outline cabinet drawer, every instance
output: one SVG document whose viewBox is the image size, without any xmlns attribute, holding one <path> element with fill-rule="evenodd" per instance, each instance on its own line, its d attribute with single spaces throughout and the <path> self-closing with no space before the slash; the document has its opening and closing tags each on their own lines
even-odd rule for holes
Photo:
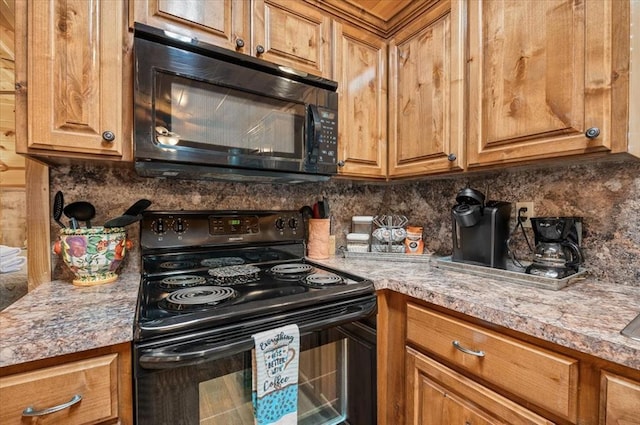
<svg viewBox="0 0 640 425">
<path fill-rule="evenodd" d="M 47 425 L 53 424 L 76 425 L 97 422 L 117 417 L 117 353 L 103 356 L 0 378 L 0 392 L 2 399 L 0 406 L 0 421 L 3 425 L 24 424 L 30 419 L 23 416 L 23 410 L 30 406 L 34 411 L 39 411 L 69 402 L 76 394 L 83 398 L 70 407 L 39 417 L 38 424 Z"/>
<path fill-rule="evenodd" d="M 407 307 L 407 340 L 419 346 L 427 352 L 448 360 L 452 364 L 504 389 L 509 392 L 573 422 L 577 419 L 577 401 L 578 361 L 569 357 L 564 356 L 439 313 L 434 312 L 410 303 Z"/>
</svg>

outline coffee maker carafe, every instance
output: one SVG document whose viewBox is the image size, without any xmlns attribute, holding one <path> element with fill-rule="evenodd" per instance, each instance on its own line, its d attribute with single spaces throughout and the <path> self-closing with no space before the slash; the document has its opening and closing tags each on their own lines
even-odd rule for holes
<svg viewBox="0 0 640 425">
<path fill-rule="evenodd" d="M 582 226 L 582 219 L 578 217 L 539 217 L 531 218 L 532 228 L 535 240 L 535 248 L 533 262 L 526 269 L 526 273 L 544 277 L 560 279 L 569 276 L 578 272 L 580 266 L 583 262 L 583 254 L 581 250 Z"/>
<path fill-rule="evenodd" d="M 457 204 L 451 209 L 452 223 L 453 248 L 452 261 L 491 267 L 495 268 L 506 269 L 506 241 L 509 235 L 509 221 L 511 210 L 511 203 L 499 201 L 485 201 L 485 196 L 482 192 L 469 188 L 460 191 L 456 197 Z"/>
</svg>

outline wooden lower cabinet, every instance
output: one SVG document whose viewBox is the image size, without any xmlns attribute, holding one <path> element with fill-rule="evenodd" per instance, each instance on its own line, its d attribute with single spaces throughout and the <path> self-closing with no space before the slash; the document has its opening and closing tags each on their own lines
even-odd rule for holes
<svg viewBox="0 0 640 425">
<path fill-rule="evenodd" d="M 426 425 L 461 424 L 459 425 L 520 424 L 553 424 L 553 423 L 517 404 L 503 397 L 411 348 L 407 347 L 406 352 L 406 367 L 407 375 L 406 394 L 407 424 Z"/>
<path fill-rule="evenodd" d="M 555 415 L 573 423 L 577 421 L 578 389 L 578 375 L 579 363 L 576 359 L 556 353 L 453 317 L 434 311 L 413 303 L 407 303 L 407 341 L 428 353 L 447 360 L 451 365 L 478 378 L 490 383 Z"/>
<path fill-rule="evenodd" d="M 501 327 L 391 290 L 378 291 L 378 425 L 474 425 L 497 424 L 619 425 L 640 425 L 640 371 Z"/>
<path fill-rule="evenodd" d="M 640 425 L 640 381 L 631 380 L 610 372 L 604 371 L 601 376 L 601 403 L 600 425 Z"/>
<path fill-rule="evenodd" d="M 131 352 L 128 343 L 119 346 L 66 356 L 59 360 L 55 358 L 29 366 L 29 369 L 22 370 L 22 366 L 8 368 L 10 372 L 6 375 L 6 370 L 0 370 L 3 375 L 0 379 L 0 423 L 4 425 L 44 424 L 53 425 L 117 424 L 128 425 L 132 424 L 132 403 Z M 16 367 L 20 371 L 13 373 L 10 371 Z"/>
</svg>

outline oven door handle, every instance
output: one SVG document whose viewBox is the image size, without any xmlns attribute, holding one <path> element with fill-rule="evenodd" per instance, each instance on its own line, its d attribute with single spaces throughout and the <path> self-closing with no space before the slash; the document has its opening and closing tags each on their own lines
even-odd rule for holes
<svg viewBox="0 0 640 425">
<path fill-rule="evenodd" d="M 182 346 L 180 350 L 174 350 L 169 347 L 145 350 L 141 354 L 138 360 L 139 365 L 145 369 L 167 369 L 193 365 L 217 359 L 249 350 L 255 346 L 251 335 L 247 335 L 232 341 L 212 345 L 207 343 Z M 375 297 L 371 303 L 349 306 L 348 310 L 339 316 L 331 315 L 320 318 L 313 318 L 306 322 L 298 323 L 300 336 L 324 329 L 355 321 L 364 317 L 375 311 Z"/>
</svg>

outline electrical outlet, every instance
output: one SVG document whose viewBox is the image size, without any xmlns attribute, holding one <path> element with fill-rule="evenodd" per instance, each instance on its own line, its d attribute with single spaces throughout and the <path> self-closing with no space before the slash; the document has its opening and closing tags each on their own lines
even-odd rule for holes
<svg viewBox="0 0 640 425">
<path fill-rule="evenodd" d="M 534 217 L 534 202 L 516 202 L 516 217 L 518 216 L 518 212 L 522 208 L 526 208 L 525 212 L 521 213 L 520 217 L 526 219 L 522 223 L 523 227 L 530 228 L 532 227 L 530 219 L 532 217 Z"/>
</svg>

